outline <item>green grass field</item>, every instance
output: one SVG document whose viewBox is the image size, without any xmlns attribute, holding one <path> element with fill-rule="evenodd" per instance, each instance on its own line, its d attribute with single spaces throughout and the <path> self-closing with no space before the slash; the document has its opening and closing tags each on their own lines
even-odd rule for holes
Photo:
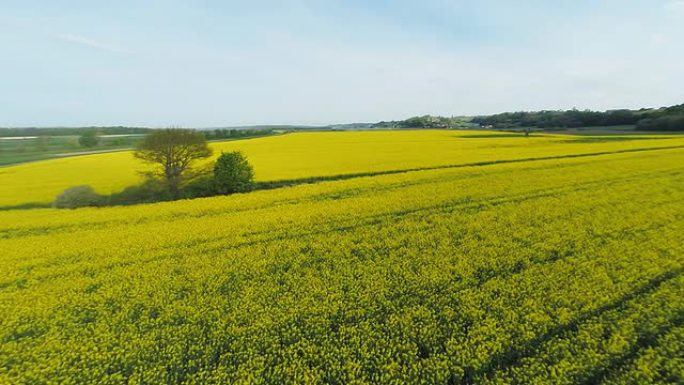
<svg viewBox="0 0 684 385">
<path fill-rule="evenodd" d="M 259 181 L 366 173 L 362 176 L 228 196 L 134 206 L 67 210 L 0 210 L 0 384 L 681 384 L 684 380 L 684 139 L 669 136 L 616 138 L 552 135 L 525 137 L 485 132 L 434 131 L 307 133 L 215 144 L 216 150 L 241 149 L 253 160 Z M 138 165 L 126 152 L 45 161 L 0 169 L 3 205 L 50 199 L 59 188 L 88 182 L 101 189 L 133 183 Z"/>
<path fill-rule="evenodd" d="M 78 136 L 51 136 L 49 137 L 31 137 L 24 139 L 16 139 L 0 138 L 0 166 L 8 165 L 41 160 L 70 155 L 76 153 L 94 151 L 108 151 L 132 148 L 143 139 L 139 136 L 119 136 L 101 137 L 100 142 L 95 148 L 85 148 L 78 143 Z"/>
</svg>

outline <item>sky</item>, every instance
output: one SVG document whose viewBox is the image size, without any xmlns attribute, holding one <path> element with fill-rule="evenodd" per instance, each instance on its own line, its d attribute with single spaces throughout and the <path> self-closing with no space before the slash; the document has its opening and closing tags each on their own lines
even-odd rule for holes
<svg viewBox="0 0 684 385">
<path fill-rule="evenodd" d="M 396 120 L 423 114 L 453 116 L 542 109 L 605 109 L 654 107 L 684 103 L 684 0 L 317 0 L 186 1 L 176 0 L 66 1 L 0 0 L 0 126 L 80 126 L 101 125 L 208 127 L 266 124 L 323 124 Z"/>
</svg>

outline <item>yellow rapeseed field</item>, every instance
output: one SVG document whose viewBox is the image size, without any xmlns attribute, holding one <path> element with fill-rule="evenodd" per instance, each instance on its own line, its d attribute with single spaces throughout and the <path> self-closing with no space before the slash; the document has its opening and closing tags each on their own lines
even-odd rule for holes
<svg viewBox="0 0 684 385">
<path fill-rule="evenodd" d="M 521 135 L 480 131 L 426 130 L 414 131 L 303 132 L 254 139 L 213 143 L 212 148 L 217 156 L 222 151 L 242 150 L 254 166 L 257 180 L 266 181 L 392 170 L 420 168 L 501 160 L 561 156 L 565 155 L 684 145 L 684 139 L 676 136 L 620 137 L 574 137 L 565 135 L 536 135 L 526 138 Z M 140 181 L 139 172 L 145 170 L 146 166 L 134 158 L 131 152 L 115 152 L 56 159 L 0 168 L 0 207 L 34 203 L 49 203 L 65 188 L 86 184 L 105 194 L 117 192 Z"/>
<path fill-rule="evenodd" d="M 0 384 L 653 384 L 680 383 L 684 375 L 684 147 L 680 138 L 500 137 L 493 134 L 444 131 L 309 133 L 217 144 L 221 148 L 239 148 L 249 155 L 261 180 L 452 165 L 456 166 L 376 175 L 218 197 L 124 207 L 0 211 Z M 137 166 L 125 153 L 35 163 L 1 170 L 13 194 L 3 190 L 4 203 L 39 200 L 39 192 L 20 193 L 23 177 L 40 172 L 57 182 L 62 175 L 69 183 L 111 183 L 119 176 L 125 185 L 135 179 L 125 173 L 107 175 L 86 171 L 89 158 L 109 170 L 121 165 Z M 49 166 L 64 169 L 62 174 L 48 174 Z M 66 172 L 79 166 L 83 174 Z"/>
</svg>

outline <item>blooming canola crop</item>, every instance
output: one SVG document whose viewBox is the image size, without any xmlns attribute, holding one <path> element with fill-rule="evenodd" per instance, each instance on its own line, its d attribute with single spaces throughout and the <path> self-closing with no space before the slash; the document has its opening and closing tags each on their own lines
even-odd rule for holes
<svg viewBox="0 0 684 385">
<path fill-rule="evenodd" d="M 565 135 L 547 135 L 537 134 L 530 137 L 515 134 L 465 130 L 423 130 L 415 131 L 302 132 L 252 139 L 212 143 L 214 158 L 224 151 L 241 150 L 254 166 L 257 181 L 272 181 L 445 166 L 520 159 L 551 157 L 663 147 L 684 146 L 684 137 L 675 136 L 580 137 Z M 141 173 L 148 168 L 128 151 L 70 157 L 36 162 L 0 168 L 0 207 L 52 202 L 62 190 L 79 185 L 90 185 L 102 194 L 114 193 L 141 181 Z"/>
<path fill-rule="evenodd" d="M 440 132 L 384 132 L 384 147 L 405 146 L 391 161 L 391 147 L 373 155 L 386 158 L 361 169 L 363 155 L 304 169 L 305 160 L 294 165 L 277 164 L 264 143 L 315 139 L 316 135 L 289 135 L 230 144 L 245 149 L 265 180 L 319 174 L 333 166 L 333 174 L 408 168 L 427 169 L 301 185 L 228 196 L 134 206 L 67 210 L 0 210 L 0 384 L 101 384 L 325 384 L 583 384 L 678 383 L 684 371 L 682 336 L 684 307 L 684 148 L 678 147 L 679 139 L 570 142 L 572 138 L 545 137 L 526 146 L 515 144 L 525 138 L 463 138 L 463 134 Z M 438 142 L 446 134 L 481 143 L 448 146 Z M 491 163 L 516 156 L 516 162 Z M 363 133 L 351 133 L 349 138 L 365 138 Z"/>
</svg>

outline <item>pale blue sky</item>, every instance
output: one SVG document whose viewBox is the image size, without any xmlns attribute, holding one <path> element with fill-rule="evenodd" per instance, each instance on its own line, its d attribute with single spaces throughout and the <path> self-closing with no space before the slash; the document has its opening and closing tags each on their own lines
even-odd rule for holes
<svg viewBox="0 0 684 385">
<path fill-rule="evenodd" d="M 319 124 L 399 119 L 418 114 L 462 115 L 492 113 L 511 110 L 586 108 L 597 109 L 670 105 L 684 102 L 684 1 L 632 0 L 475 1 L 457 0 L 374 0 L 132 1 L 0 0 L 0 126 L 125 125 L 202 127 L 256 124 Z"/>
</svg>

